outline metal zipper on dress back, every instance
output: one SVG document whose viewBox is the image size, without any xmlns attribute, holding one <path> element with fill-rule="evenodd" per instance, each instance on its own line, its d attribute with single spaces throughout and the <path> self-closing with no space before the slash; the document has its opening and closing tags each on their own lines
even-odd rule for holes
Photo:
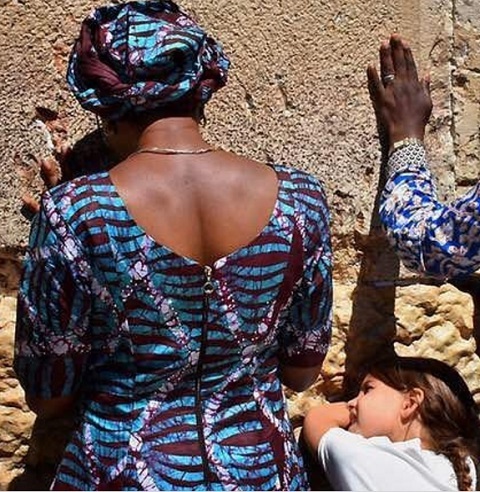
<svg viewBox="0 0 480 492">
<path fill-rule="evenodd" d="M 203 371 L 203 359 L 205 355 L 208 331 L 208 320 L 210 305 L 210 297 L 213 293 L 215 289 L 212 279 L 213 269 L 209 266 L 204 266 L 205 282 L 203 286 L 203 294 L 202 325 L 201 332 L 200 347 L 196 373 L 195 390 L 195 402 L 197 431 L 199 436 L 201 452 L 203 473 L 208 484 L 210 483 L 212 474 L 209 467 L 208 460 L 208 455 L 206 447 L 203 424 L 202 417 L 203 416 L 201 391 Z"/>
</svg>

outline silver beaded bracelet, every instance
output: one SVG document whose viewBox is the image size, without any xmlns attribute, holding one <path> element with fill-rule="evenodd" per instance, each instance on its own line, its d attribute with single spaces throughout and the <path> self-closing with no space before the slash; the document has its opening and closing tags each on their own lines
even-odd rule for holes
<svg viewBox="0 0 480 492">
<path fill-rule="evenodd" d="M 400 171 L 407 169 L 418 169 L 427 166 L 426 157 L 426 151 L 422 140 L 415 138 L 407 138 L 394 143 L 389 153 L 389 157 L 387 165 L 387 174 L 389 178 Z"/>
<path fill-rule="evenodd" d="M 390 148 L 389 153 L 388 152 L 389 157 L 396 151 L 404 147 L 406 147 L 412 145 L 419 145 L 423 147 L 424 147 L 424 144 L 422 140 L 414 137 L 407 137 L 405 138 L 400 140 L 393 143 Z"/>
</svg>

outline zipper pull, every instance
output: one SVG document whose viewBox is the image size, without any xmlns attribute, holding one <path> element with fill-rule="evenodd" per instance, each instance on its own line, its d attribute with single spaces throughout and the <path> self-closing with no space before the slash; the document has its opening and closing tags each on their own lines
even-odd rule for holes
<svg viewBox="0 0 480 492">
<path fill-rule="evenodd" d="M 203 288 L 205 295 L 209 296 L 210 295 L 214 292 L 215 288 L 212 282 L 212 274 L 213 270 L 211 266 L 206 265 L 205 267 L 204 265 L 204 271 L 206 279 L 206 281 L 203 286 Z"/>
</svg>

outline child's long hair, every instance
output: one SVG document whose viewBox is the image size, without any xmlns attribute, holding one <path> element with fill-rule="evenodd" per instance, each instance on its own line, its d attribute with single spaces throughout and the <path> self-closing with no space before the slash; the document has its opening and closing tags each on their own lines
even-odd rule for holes
<svg viewBox="0 0 480 492">
<path fill-rule="evenodd" d="M 469 392 L 467 397 L 465 392 L 468 388 L 463 380 L 459 381 L 460 376 L 453 369 L 438 361 L 432 359 L 414 358 L 398 358 L 395 364 L 377 364 L 368 368 L 368 373 L 385 384 L 399 391 L 407 391 L 418 387 L 424 391 L 424 399 L 419 408 L 420 417 L 422 422 L 429 434 L 433 451 L 445 455 L 452 463 L 457 479 L 459 490 L 474 490 L 475 487 L 467 460 L 469 456 L 477 463 L 480 452 L 480 422 L 476 412 L 476 407 Z M 440 367 L 441 371 L 433 371 L 425 372 L 425 367 L 421 367 L 425 361 L 428 370 L 433 360 L 433 366 Z M 410 361 L 419 361 L 418 368 Z M 401 363 L 408 360 L 408 364 Z M 442 368 L 441 364 L 447 367 Z"/>
</svg>

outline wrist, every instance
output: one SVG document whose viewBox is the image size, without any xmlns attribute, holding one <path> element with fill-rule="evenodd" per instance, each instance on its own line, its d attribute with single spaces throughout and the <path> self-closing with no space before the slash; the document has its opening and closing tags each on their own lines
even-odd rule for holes
<svg viewBox="0 0 480 492">
<path fill-rule="evenodd" d="M 388 138 L 390 145 L 398 141 L 403 140 L 406 138 L 415 138 L 423 141 L 425 137 L 425 128 L 417 127 L 418 128 L 412 127 L 407 128 L 405 127 L 401 128 L 390 127 L 388 130 Z"/>
<path fill-rule="evenodd" d="M 423 149 L 424 145 L 423 138 L 413 137 L 404 137 L 406 138 L 396 140 L 391 142 L 388 152 L 389 158 L 396 151 L 409 146 L 422 147 Z"/>
<path fill-rule="evenodd" d="M 421 168 L 426 169 L 428 166 L 426 159 L 426 150 L 422 141 L 414 142 L 403 145 L 397 145 L 397 148 L 392 150 L 389 154 L 385 171 L 387 179 L 391 179 L 396 174 L 406 171 L 407 169 L 412 172 L 418 172 Z"/>
<path fill-rule="evenodd" d="M 350 424 L 350 420 L 351 418 L 347 403 L 342 401 L 341 402 L 331 403 L 325 406 L 326 413 L 329 419 L 332 426 L 344 428 L 346 429 Z"/>
</svg>

